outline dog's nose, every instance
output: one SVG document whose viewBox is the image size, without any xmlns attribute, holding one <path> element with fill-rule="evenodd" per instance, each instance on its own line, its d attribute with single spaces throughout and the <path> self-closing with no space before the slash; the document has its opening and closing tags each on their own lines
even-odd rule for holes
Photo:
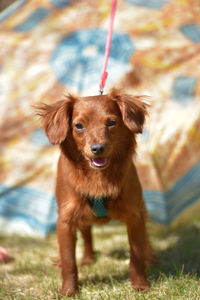
<svg viewBox="0 0 200 300">
<path fill-rule="evenodd" d="M 93 144 L 91 147 L 91 152 L 92 150 L 93 154 L 98 155 L 103 153 L 105 149 L 105 144 Z"/>
</svg>

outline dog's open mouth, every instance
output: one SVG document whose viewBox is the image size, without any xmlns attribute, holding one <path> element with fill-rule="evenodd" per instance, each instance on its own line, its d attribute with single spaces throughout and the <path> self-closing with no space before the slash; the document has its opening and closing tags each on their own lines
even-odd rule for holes
<svg viewBox="0 0 200 300">
<path fill-rule="evenodd" d="M 97 157 L 99 158 L 90 159 L 91 165 L 96 168 L 103 168 L 107 165 L 108 161 L 109 160 L 105 157 Z"/>
</svg>

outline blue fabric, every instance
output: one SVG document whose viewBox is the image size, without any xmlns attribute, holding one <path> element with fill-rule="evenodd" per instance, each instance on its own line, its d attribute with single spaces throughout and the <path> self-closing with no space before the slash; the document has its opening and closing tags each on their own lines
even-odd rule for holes
<svg viewBox="0 0 200 300">
<path fill-rule="evenodd" d="M 195 23 L 189 23 L 191 24 L 187 24 L 180 27 L 180 31 L 188 38 L 193 42 L 196 43 L 200 43 L 200 26 Z"/>
<path fill-rule="evenodd" d="M 197 82 L 197 78 L 193 77 L 184 76 L 180 76 L 178 77 L 177 77 L 174 83 L 172 88 L 173 90 L 172 98 L 180 103 L 185 104 L 189 103 L 195 100 L 193 96 L 194 95 L 195 87 Z"/>
<path fill-rule="evenodd" d="M 43 7 L 40 7 L 32 13 L 24 22 L 14 28 L 14 30 L 18 31 L 19 32 L 25 32 L 29 31 L 33 29 L 39 24 L 49 15 L 51 11 L 50 10 Z"/>
<path fill-rule="evenodd" d="M 165 6 L 168 2 L 169 1 L 163 0 L 128 0 L 128 2 L 136 6 L 140 6 L 145 7 L 152 9 L 160 9 Z"/>
<path fill-rule="evenodd" d="M 42 130 L 38 128 L 36 129 L 35 130 L 30 137 L 30 141 L 35 145 L 40 147 L 47 146 L 51 146 L 51 144 L 48 139 L 43 130 Z"/>
<path fill-rule="evenodd" d="M 8 18 L 9 17 L 19 9 L 26 1 L 27 0 L 19 0 L 17 1 L 7 8 L 7 9 L 2 12 L 1 13 L 0 18 L 0 22 L 1 22 Z"/>
<path fill-rule="evenodd" d="M 89 29 L 81 30 L 65 37 L 56 48 L 51 58 L 50 62 L 53 69 L 60 82 L 68 86 L 78 88 L 81 92 L 86 85 L 89 88 L 94 85 L 98 86 L 102 72 L 102 70 L 104 63 L 104 57 L 106 37 L 107 31 L 99 28 L 94 29 Z M 110 55 L 108 63 L 109 75 L 112 79 L 122 76 L 128 69 L 128 62 L 135 48 L 128 35 L 114 32 L 113 34 Z"/>
<path fill-rule="evenodd" d="M 150 132 L 148 130 L 144 129 L 143 130 L 143 131 L 141 135 L 141 136 L 143 140 L 147 140 L 149 138 L 150 134 Z"/>
<path fill-rule="evenodd" d="M 164 193 L 159 191 L 144 191 L 143 193 L 144 197 L 151 219 L 159 223 L 167 225 L 171 223 L 177 216 L 192 204 L 196 202 L 200 197 L 200 186 L 199 182 L 200 174 L 200 163 L 199 163 L 191 169 L 182 177 L 178 180 L 174 186 Z"/>
<path fill-rule="evenodd" d="M 50 1 L 53 6 L 57 8 L 62 8 L 70 4 L 72 2 L 69 0 L 52 0 Z"/>
<path fill-rule="evenodd" d="M 54 196 L 43 191 L 38 190 L 25 187 L 21 186 L 13 186 L 11 187 L 0 185 L 0 217 L 4 218 L 5 220 L 18 222 L 24 221 L 32 230 L 44 235 L 55 229 L 56 222 L 57 216 L 57 208 L 56 201 Z"/>
</svg>

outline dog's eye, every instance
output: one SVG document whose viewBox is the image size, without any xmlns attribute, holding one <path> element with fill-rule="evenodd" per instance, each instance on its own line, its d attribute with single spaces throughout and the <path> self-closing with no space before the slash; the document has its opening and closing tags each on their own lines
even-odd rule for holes
<svg viewBox="0 0 200 300">
<path fill-rule="evenodd" d="M 112 120 L 111 120 L 107 122 L 106 126 L 108 127 L 112 127 L 116 125 L 116 121 Z"/>
<path fill-rule="evenodd" d="M 82 131 L 84 129 L 84 125 L 80 123 L 76 124 L 75 125 L 75 129 L 78 131 Z"/>
</svg>

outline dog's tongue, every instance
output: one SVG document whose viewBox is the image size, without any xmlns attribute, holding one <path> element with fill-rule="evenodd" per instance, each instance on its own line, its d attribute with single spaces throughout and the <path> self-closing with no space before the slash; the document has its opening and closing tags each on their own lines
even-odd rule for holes
<svg viewBox="0 0 200 300">
<path fill-rule="evenodd" d="M 102 167 L 106 165 L 107 161 L 107 158 L 106 158 L 98 157 L 100 158 L 96 158 L 92 160 L 93 164 L 98 167 Z"/>
</svg>

